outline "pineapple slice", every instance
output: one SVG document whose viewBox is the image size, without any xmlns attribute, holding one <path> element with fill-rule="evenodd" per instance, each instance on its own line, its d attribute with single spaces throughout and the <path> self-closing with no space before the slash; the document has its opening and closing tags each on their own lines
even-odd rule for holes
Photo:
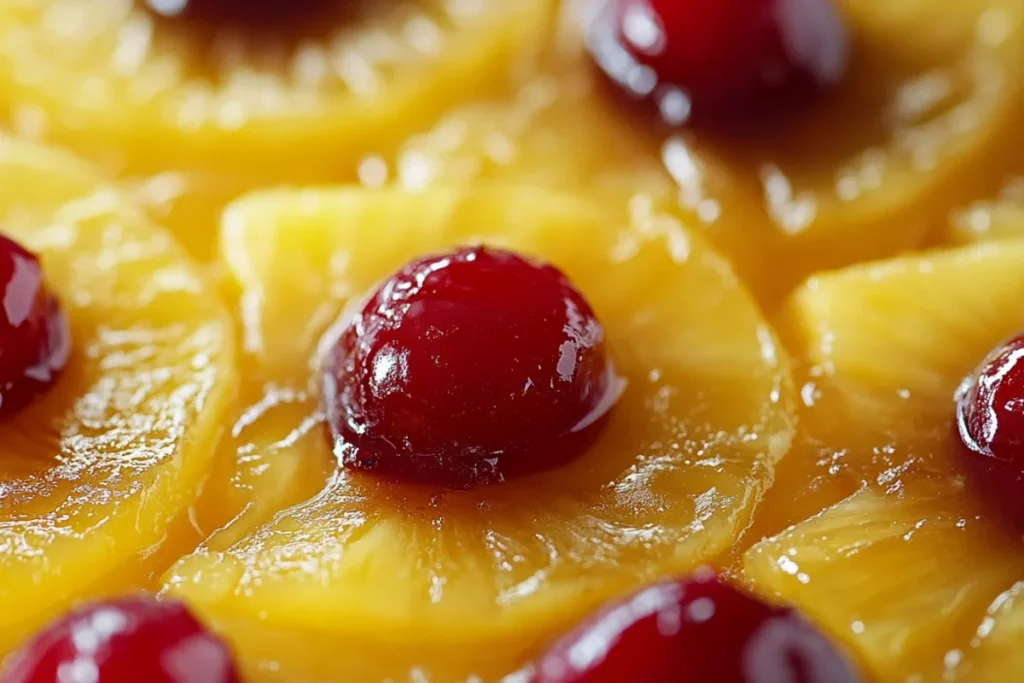
<svg viewBox="0 0 1024 683">
<path fill-rule="evenodd" d="M 761 591 L 796 604 L 820 625 L 851 645 L 881 682 L 945 680 L 942 675 L 958 665 L 967 642 L 990 601 L 1018 578 L 1024 552 L 1012 537 L 981 512 L 958 484 L 915 484 L 899 494 L 885 495 L 866 488 L 834 507 L 752 547 L 744 557 L 744 574 Z M 1024 669 L 1002 669 L 1003 680 L 1016 680 Z"/>
<path fill-rule="evenodd" d="M 1024 239 L 1009 239 L 999 244 L 980 244 L 857 266 L 813 277 L 791 296 L 779 317 L 778 329 L 798 360 L 801 386 L 800 431 L 791 455 L 780 467 L 777 483 L 749 538 L 754 539 L 775 533 L 851 493 L 866 479 L 887 487 L 898 484 L 910 471 L 945 475 L 958 473 L 953 396 L 957 386 L 991 349 L 1024 327 L 1024 310 L 1018 293 L 1024 289 Z"/>
<path fill-rule="evenodd" d="M 654 213 L 631 227 L 610 217 L 600 204 L 535 188 L 481 187 L 462 190 L 439 188 L 420 193 L 350 188 L 262 193 L 238 201 L 225 212 L 222 235 L 223 256 L 240 287 L 250 401 L 259 401 L 234 428 L 242 480 L 250 498 L 238 519 L 200 551 L 180 562 L 167 576 L 167 591 L 185 596 L 213 619 L 260 620 L 268 626 L 390 644 L 404 653 L 436 651 L 434 667 L 471 667 L 466 651 L 487 652 L 490 670 L 505 673 L 545 636 L 557 631 L 609 596 L 650 578 L 687 571 L 728 551 L 765 487 L 792 434 L 787 362 L 753 302 L 722 259 L 675 220 Z M 317 341 L 345 304 L 411 258 L 457 244 L 481 240 L 537 256 L 561 266 L 591 302 L 606 329 L 617 368 L 630 382 L 601 437 L 589 453 L 564 468 L 469 491 L 443 491 L 336 470 L 314 383 Z M 277 512 L 263 501 L 298 497 L 285 478 L 255 471 L 254 460 L 296 472 L 302 487 L 314 480 L 322 490 L 305 502 Z"/>
<path fill-rule="evenodd" d="M 954 245 L 1024 236 L 1024 176 L 1016 176 L 1006 181 L 994 199 L 976 201 L 961 209 L 954 211 L 950 218 L 950 223 L 943 240 Z"/>
<path fill-rule="evenodd" d="M 897 3 L 872 0 L 839 0 L 854 39 L 850 72 L 839 88 L 795 104 L 780 116 L 751 122 L 749 128 L 689 129 L 660 142 L 637 131 L 650 124 L 611 98 L 571 29 L 549 69 L 503 100 L 466 105 L 442 120 L 434 130 L 408 140 L 392 169 L 400 183 L 415 188 L 478 176 L 590 190 L 604 202 L 624 205 L 631 194 L 649 194 L 678 205 L 694 225 L 705 225 L 709 236 L 728 256 L 762 302 L 770 307 L 810 272 L 883 256 L 918 245 L 943 225 L 948 211 L 992 190 L 1004 167 L 1020 156 L 1021 85 L 1024 81 L 1024 6 L 1017 0 L 905 0 Z M 596 144 L 593 131 L 603 131 Z"/>
<path fill-rule="evenodd" d="M 1024 655 L 1021 651 L 1020 645 L 1024 632 L 1024 581 L 1019 581 L 995 599 L 978 625 L 967 647 L 958 652 L 956 665 L 953 669 L 956 681 L 971 681 L 975 683 L 1001 683 L 1007 680 L 1010 672 L 1024 672 Z"/>
<path fill-rule="evenodd" d="M 851 403 L 872 402 L 884 404 L 885 411 L 898 414 L 898 420 L 915 413 L 922 422 L 926 416 L 951 416 L 953 392 L 966 375 L 1000 342 L 1024 328 L 1024 305 L 1019 294 L 1024 290 L 1024 239 L 1009 239 L 997 244 L 980 244 L 856 266 L 811 278 L 792 296 L 782 316 L 781 328 L 800 358 L 806 360 L 819 384 L 831 384 Z"/>
<path fill-rule="evenodd" d="M 963 489 L 953 395 L 958 385 L 991 349 L 1024 326 L 1024 239 L 1017 238 L 855 266 L 811 278 L 790 299 L 781 317 L 780 331 L 804 367 L 800 445 L 791 452 L 778 488 L 758 513 L 757 530 L 770 532 L 849 492 L 850 484 L 865 482 L 865 489 L 818 516 L 800 523 L 748 551 L 744 564 L 747 577 L 760 589 L 796 603 L 857 648 L 883 681 L 932 680 L 954 675 L 964 649 L 988 602 L 1018 579 L 1023 556 L 1017 541 L 983 510 L 976 491 Z M 817 489 L 810 495 L 800 492 L 813 481 Z"/>
<path fill-rule="evenodd" d="M 227 311 L 218 303 L 204 279 L 169 235 L 148 223 L 141 213 L 100 182 L 88 167 L 63 155 L 0 136 L 0 225 L 3 231 L 40 255 L 49 285 L 62 302 L 71 324 L 73 349 L 69 364 L 53 388 L 35 399 L 27 408 L 0 421 L 0 491 L 0 593 L 9 607 L 0 618 L 0 653 L 5 652 L 73 601 L 144 583 L 155 558 L 167 559 L 162 544 L 181 538 L 177 521 L 192 503 L 211 464 L 212 447 L 221 430 L 221 418 L 234 394 L 236 375 L 233 325 Z M 174 547 L 175 554 L 191 546 Z"/>
<path fill-rule="evenodd" d="M 70 145 L 134 172 L 186 169 L 217 170 L 248 177 L 296 180 L 338 176 L 369 151 L 389 147 L 458 100 L 495 82 L 548 33 L 553 7 L 551 0 L 513 0 L 484 3 L 412 0 L 386 2 L 278 3 L 287 12 L 304 13 L 319 3 L 318 14 L 286 29 L 284 16 L 268 31 L 210 27 L 194 17 L 160 18 L 132 0 L 6 0 L 0 6 L 0 108 L 21 131 Z M 245 12 L 245 3 L 235 3 L 236 11 Z M 245 27 L 248 16 L 234 17 Z"/>
<path fill-rule="evenodd" d="M 754 541 L 799 521 L 852 493 L 866 479 L 891 487 L 912 471 L 936 474 L 956 473 L 959 443 L 955 437 L 953 395 L 959 384 L 996 345 L 1024 329 L 1024 308 L 1019 295 L 1024 289 L 1024 239 L 1019 238 L 864 264 L 812 277 L 789 298 L 778 319 L 778 330 L 799 363 L 801 427 L 789 457 L 779 466 L 777 481 L 747 538 Z"/>
</svg>

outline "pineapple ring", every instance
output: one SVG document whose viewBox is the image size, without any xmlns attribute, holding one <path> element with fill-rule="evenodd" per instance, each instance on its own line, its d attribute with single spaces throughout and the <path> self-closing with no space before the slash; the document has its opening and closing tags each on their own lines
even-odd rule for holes
<svg viewBox="0 0 1024 683">
<path fill-rule="evenodd" d="M 245 464 L 271 456 L 317 469 L 334 462 L 318 403 L 313 357 L 317 341 L 345 303 L 412 258 L 457 244 L 482 240 L 540 257 L 561 267 L 587 297 L 604 323 L 617 368 L 630 383 L 593 450 L 564 468 L 469 491 L 438 491 L 340 470 L 314 498 L 280 512 L 260 527 L 252 522 L 180 562 L 166 578 L 169 592 L 184 596 L 213 617 L 258 618 L 273 626 L 337 633 L 406 644 L 502 642 L 502 655 L 517 654 L 614 593 L 655 577 L 685 572 L 726 552 L 751 515 L 792 435 L 788 363 L 749 295 L 717 254 L 672 218 L 639 212 L 634 227 L 610 218 L 599 204 L 532 188 L 480 187 L 424 191 L 341 189 L 269 192 L 244 198 L 226 210 L 221 238 L 225 259 L 242 289 L 241 306 L 253 386 L 275 386 L 259 403 L 284 411 L 264 420 L 250 411 L 235 428 Z M 245 485 L 260 492 L 259 480 Z"/>
<path fill-rule="evenodd" d="M 289 181 L 337 175 L 367 153 L 386 148 L 453 102 L 492 83 L 528 46 L 541 43 L 552 14 L 551 0 L 515 0 L 485 4 L 422 0 L 370 3 L 328 36 L 292 46 L 254 42 L 252 37 L 224 34 L 211 50 L 209 35 L 191 30 L 186 20 L 159 20 L 130 0 L 12 0 L 0 5 L 0 106 L 26 134 L 41 134 L 138 173 L 169 169 L 219 170 L 246 176 L 281 178 L 281 167 L 287 169 Z"/>
<path fill-rule="evenodd" d="M 1017 540 L 1003 531 L 956 484 L 910 486 L 902 496 L 881 494 L 866 488 L 832 508 L 752 547 L 744 557 L 744 575 L 761 591 L 796 605 L 835 637 L 850 644 L 880 681 L 945 680 L 971 639 L 989 602 L 1019 578 L 1024 554 Z M 1002 680 L 1018 680 L 1024 668 L 1002 669 Z M 941 570 L 936 571 L 936 559 L 941 557 Z"/>
<path fill-rule="evenodd" d="M 761 535 L 772 534 L 846 497 L 868 480 L 898 489 L 904 480 L 920 476 L 945 478 L 959 475 L 953 396 L 958 385 L 994 347 L 1024 327 L 1024 310 L 1019 301 L 1024 286 L 1024 240 L 1016 238 L 858 265 L 812 277 L 790 296 L 777 319 L 777 329 L 800 367 L 802 407 L 793 453 L 779 468 L 776 484 L 756 525 Z"/>
<path fill-rule="evenodd" d="M 920 420 L 952 421 L 952 395 L 959 384 L 994 347 L 1024 327 L 1024 309 L 1019 300 L 1024 287 L 1024 239 L 1016 238 L 994 243 L 983 243 L 859 265 L 810 278 L 789 300 L 780 318 L 780 329 L 799 358 L 813 368 L 821 389 L 833 388 L 843 396 L 844 409 L 851 411 L 871 403 L 898 422 L 910 414 Z"/>
<path fill-rule="evenodd" d="M 1024 175 L 1014 175 L 1007 180 L 993 198 L 975 201 L 951 213 L 949 223 L 942 241 L 953 244 L 966 244 L 1024 236 Z"/>
<path fill-rule="evenodd" d="M 754 546 L 745 556 L 744 573 L 757 588 L 799 606 L 859 651 L 882 680 L 939 680 L 954 674 L 990 601 L 1018 579 L 1024 556 L 1019 543 L 980 502 L 978 492 L 964 486 L 955 421 L 954 393 L 958 385 L 992 349 L 1024 327 L 1024 239 L 1015 238 L 859 265 L 813 277 L 789 299 L 779 328 L 798 360 L 809 368 L 805 396 L 812 397 L 801 417 L 801 434 L 821 436 L 831 456 L 818 463 L 833 470 L 812 471 L 814 459 L 795 449 L 791 464 L 802 462 L 804 481 L 787 481 L 777 500 L 795 500 L 817 473 L 819 501 L 826 491 L 840 497 L 850 481 L 867 482 L 864 489 L 836 506 Z M 1024 675 L 1024 669 L 1002 672 L 1004 681 Z M 942 571 L 935 571 L 936 556 L 942 558 Z"/>
<path fill-rule="evenodd" d="M 688 128 L 657 146 L 653 137 L 638 136 L 636 111 L 611 103 L 586 54 L 572 54 L 506 100 L 465 106 L 448 115 L 433 131 L 408 140 L 395 163 L 399 180 L 410 186 L 423 185 L 421 158 L 432 159 L 431 174 L 441 184 L 482 177 L 568 188 L 589 187 L 606 203 L 636 192 L 658 192 L 667 203 L 677 203 L 694 226 L 706 225 L 709 238 L 724 251 L 758 298 L 770 308 L 811 272 L 881 257 L 922 244 L 945 219 L 947 211 L 991 190 L 1003 168 L 1019 158 L 1024 143 L 1019 128 L 1024 77 L 1024 6 L 1017 0 L 903 0 L 897 3 L 874 0 L 838 0 L 854 37 L 851 68 L 843 84 L 765 121 L 751 121 L 752 130 Z M 592 130 L 606 131 L 595 145 Z"/>
<path fill-rule="evenodd" d="M 1024 656 L 1019 645 L 1024 635 L 1024 581 L 1019 581 L 996 598 L 978 623 L 968 647 L 964 650 L 962 661 L 957 662 L 958 680 L 970 680 L 976 683 L 1001 683 L 1007 680 L 1007 672 L 1024 672 Z"/>
<path fill-rule="evenodd" d="M 64 155 L 0 136 L 0 229 L 40 255 L 49 287 L 61 301 L 71 324 L 73 351 L 67 367 L 55 385 L 23 410 L 0 421 L 0 592 L 9 607 L 0 618 L 0 652 L 6 651 L 75 600 L 126 589 L 125 585 L 141 585 L 155 569 L 143 561 L 162 546 L 170 526 L 191 504 L 211 462 L 212 445 L 220 432 L 222 415 L 233 396 L 236 382 L 234 335 L 230 317 L 170 235 L 152 225 L 99 181 L 90 168 Z"/>
</svg>

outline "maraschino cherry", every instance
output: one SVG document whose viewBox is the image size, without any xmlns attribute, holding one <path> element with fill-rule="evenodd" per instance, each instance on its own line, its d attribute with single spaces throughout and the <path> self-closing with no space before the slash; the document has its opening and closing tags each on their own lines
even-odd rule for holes
<svg viewBox="0 0 1024 683">
<path fill-rule="evenodd" d="M 994 349 L 964 382 L 957 392 L 957 422 L 960 438 L 964 446 L 964 463 L 975 484 L 1014 522 L 1024 529 L 1024 334 Z"/>
<path fill-rule="evenodd" d="M 70 334 L 67 322 L 59 303 L 49 292 L 44 281 L 42 267 L 38 258 L 10 238 L 0 235 L 0 416 L 6 415 L 24 406 L 36 394 L 51 384 L 67 362 L 70 348 Z"/>
<path fill-rule="evenodd" d="M 595 18 L 587 42 L 595 60 L 608 76 L 636 99 L 653 99 L 665 121 L 676 126 L 704 113 L 715 117 L 744 110 L 749 102 L 777 91 L 789 91 L 833 84 L 841 78 L 847 62 L 848 40 L 844 24 L 830 0 L 607 0 L 603 11 Z"/>
<path fill-rule="evenodd" d="M 90 605 L 72 612 L 54 623 L 28 643 L 15 657 L 2 679 L 4 683 L 66 683 L 87 681 L 99 683 L 241 683 L 228 646 L 195 619 L 183 604 L 144 596 L 139 596 Z"/>
<path fill-rule="evenodd" d="M 386 280 L 344 327 L 327 354 L 324 375 L 324 395 L 337 455 L 346 467 L 377 471 L 456 489 L 500 481 L 511 475 L 555 467 L 578 455 L 592 440 L 623 387 L 606 355 L 604 330 L 588 302 L 559 270 L 504 250 L 472 246 L 413 261 Z"/>
<path fill-rule="evenodd" d="M 628 681 L 648 683 L 855 683 L 859 679 L 849 660 L 810 624 L 792 609 L 768 605 L 708 574 L 687 580 L 670 581 L 650 586 L 603 609 L 563 639 L 537 663 L 532 683 L 621 683 Z"/>
</svg>

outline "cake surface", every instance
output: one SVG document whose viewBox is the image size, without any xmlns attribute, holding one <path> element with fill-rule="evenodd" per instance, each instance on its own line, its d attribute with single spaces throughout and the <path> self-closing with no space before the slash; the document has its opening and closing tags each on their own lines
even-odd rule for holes
<svg viewBox="0 0 1024 683">
<path fill-rule="evenodd" d="M 70 665 L 101 683 L 128 672 L 177 683 L 296 682 L 564 683 L 718 681 L 723 683 L 998 682 L 1024 679 L 1024 544 L 1024 198 L 1024 2 L 1017 0 L 376 0 L 258 1 L 0 0 L 0 592 L 13 607 L 0 620 L 0 652 L 10 681 L 57 682 Z"/>
</svg>

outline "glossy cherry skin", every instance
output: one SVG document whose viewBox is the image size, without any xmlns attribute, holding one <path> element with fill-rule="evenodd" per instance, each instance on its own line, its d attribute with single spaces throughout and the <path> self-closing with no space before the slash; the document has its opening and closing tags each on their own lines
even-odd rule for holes
<svg viewBox="0 0 1024 683">
<path fill-rule="evenodd" d="M 1024 529 L 1024 334 L 1007 342 L 990 353 L 975 371 L 966 379 L 957 392 L 957 422 L 960 439 L 964 445 L 963 462 L 975 486 L 1010 519 Z"/>
<path fill-rule="evenodd" d="M 860 679 L 848 659 L 811 625 L 791 609 L 768 605 L 708 574 L 686 580 L 670 581 L 650 586 L 603 609 L 555 645 L 538 663 L 531 683 L 621 683 L 627 681 L 650 683 L 853 683 Z"/>
<path fill-rule="evenodd" d="M 775 92 L 804 90 L 837 82 L 845 71 L 848 49 L 847 31 L 831 0 L 608 0 L 603 12 L 598 15 L 589 32 L 588 44 L 597 64 L 628 93 L 638 99 L 653 98 L 664 120 L 676 126 L 704 113 L 750 115 L 745 103 Z"/>
<path fill-rule="evenodd" d="M 159 601 L 150 596 L 138 596 L 90 605 L 71 612 L 42 631 L 18 653 L 2 679 L 6 683 L 63 683 L 73 681 L 89 681 L 102 683 L 241 683 L 228 646 L 196 620 L 182 603 L 167 601 Z"/>
<path fill-rule="evenodd" d="M 346 324 L 328 352 L 324 372 L 324 397 L 338 457 L 345 466 L 456 488 L 501 481 L 508 476 L 555 467 L 580 454 L 594 438 L 622 387 L 605 353 L 605 332 L 590 305 L 559 270 L 506 251 L 472 246 L 414 261 L 390 277 Z"/>
<path fill-rule="evenodd" d="M 58 302 L 49 292 L 44 281 L 42 267 L 37 257 L 9 238 L 0 234 L 0 417 L 7 415 L 28 403 L 32 397 L 49 386 L 66 364 L 70 350 L 70 333 L 66 319 Z"/>
</svg>

